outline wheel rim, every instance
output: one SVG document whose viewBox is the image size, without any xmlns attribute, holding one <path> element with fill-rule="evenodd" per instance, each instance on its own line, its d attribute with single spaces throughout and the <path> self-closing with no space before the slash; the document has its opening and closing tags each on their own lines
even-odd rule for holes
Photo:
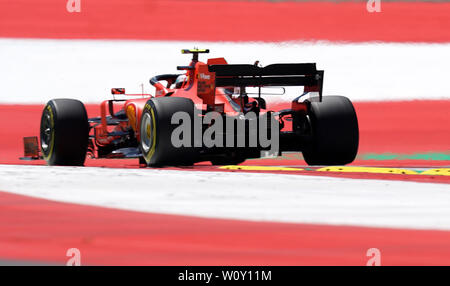
<svg viewBox="0 0 450 286">
<path fill-rule="evenodd" d="M 153 144 L 153 135 L 152 137 L 153 131 L 153 127 L 154 129 L 152 118 L 150 114 L 146 112 L 143 116 L 142 121 L 141 130 L 140 128 L 141 138 L 142 148 L 144 153 L 148 153 L 151 148 Z"/>
<path fill-rule="evenodd" d="M 47 154 L 49 150 L 49 147 L 52 141 L 53 131 L 53 127 L 52 120 L 51 116 L 47 110 L 46 110 L 44 114 L 42 119 L 41 134 L 41 147 L 44 153 Z"/>
</svg>

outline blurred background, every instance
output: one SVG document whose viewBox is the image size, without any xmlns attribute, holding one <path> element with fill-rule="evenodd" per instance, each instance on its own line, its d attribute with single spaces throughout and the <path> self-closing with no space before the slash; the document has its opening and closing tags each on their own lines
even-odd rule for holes
<svg viewBox="0 0 450 286">
<path fill-rule="evenodd" d="M 129 93 L 154 92 L 148 81 L 153 75 L 175 72 L 176 66 L 186 64 L 190 58 L 180 53 L 180 48 L 210 48 L 212 54 L 201 57 L 225 57 L 229 63 L 253 63 L 258 59 L 262 65 L 283 62 L 316 62 L 318 67 L 325 70 L 324 95 L 347 95 L 355 104 L 360 122 L 361 136 L 360 155 L 368 159 L 386 159 L 379 154 L 390 153 L 391 157 L 407 160 L 432 160 L 436 163 L 447 164 L 450 157 L 450 120 L 448 114 L 450 106 L 450 91 L 447 84 L 450 64 L 450 1 L 385 1 L 369 3 L 362 1 L 258 1 L 131 0 L 127 1 L 111 0 L 81 1 L 43 0 L 31 1 L 17 0 L 0 0 L 0 79 L 2 91 L 0 95 L 0 111 L 15 117 L 23 109 L 11 108 L 10 105 L 35 106 L 35 113 L 28 112 L 20 118 L 39 117 L 41 105 L 52 98 L 62 97 L 77 98 L 88 104 L 100 102 L 110 97 L 110 87 L 125 87 Z M 17 148 L 24 133 L 34 134 L 39 120 L 24 120 L 11 131 L 3 128 L 1 136 L 14 139 L 1 143 L 10 150 L 3 156 L 12 160 L 22 151 Z M 287 104 L 302 91 L 267 98 L 269 104 Z M 95 104 L 89 107 L 90 113 L 95 113 L 99 110 Z"/>
<path fill-rule="evenodd" d="M 0 264 L 33 262 L 62 264 L 68 247 L 81 247 L 84 264 L 167 264 L 330 265 L 365 265 L 367 248 L 381 247 L 384 264 L 450 264 L 450 249 L 448 176 L 418 174 L 425 170 L 450 166 L 450 90 L 448 85 L 450 61 L 450 1 L 314 1 L 248 0 L 0 0 L 0 113 L 2 121 L 0 132 Z M 38 136 L 42 108 L 49 99 L 63 97 L 80 99 L 85 103 L 90 117 L 99 114 L 99 102 L 111 98 L 110 88 L 126 88 L 128 93 L 154 92 L 148 81 L 157 74 L 176 72 L 176 66 L 189 64 L 190 57 L 180 53 L 181 48 L 210 48 L 211 53 L 200 58 L 225 57 L 229 63 L 253 64 L 258 59 L 263 66 L 274 63 L 316 62 L 319 69 L 325 70 L 324 95 L 345 95 L 353 101 L 358 117 L 360 136 L 359 154 L 353 165 L 360 166 L 407 168 L 413 175 L 386 174 L 388 169 L 367 173 L 318 172 L 307 168 L 292 175 L 220 170 L 210 165 L 194 166 L 195 171 L 138 169 L 137 160 L 87 160 L 86 165 L 115 168 L 75 168 L 22 166 L 33 164 L 44 165 L 44 161 L 23 161 L 23 136 Z M 291 153 L 275 159 L 247 160 L 247 165 L 304 166 L 301 153 Z M 269 108 L 286 106 L 303 91 L 267 98 Z"/>
</svg>

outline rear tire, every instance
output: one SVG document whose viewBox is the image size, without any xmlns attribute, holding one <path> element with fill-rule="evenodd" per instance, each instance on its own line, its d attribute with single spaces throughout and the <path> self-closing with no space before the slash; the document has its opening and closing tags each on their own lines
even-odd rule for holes
<svg viewBox="0 0 450 286">
<path fill-rule="evenodd" d="M 172 115 L 179 111 L 187 113 L 190 117 L 191 121 L 191 140 L 193 137 L 194 105 L 191 99 L 176 97 L 162 97 L 149 99 L 145 106 L 141 117 L 140 130 L 140 148 L 144 159 L 148 166 L 192 165 L 195 161 L 195 152 L 192 139 L 190 146 L 185 146 L 177 147 L 173 146 L 171 139 L 172 133 L 179 124 L 171 124 Z"/>
<path fill-rule="evenodd" d="M 53 99 L 48 102 L 43 111 L 41 119 L 40 132 L 40 142 L 42 154 L 48 165 L 82 166 L 85 160 L 88 146 L 89 134 L 89 124 L 86 110 L 84 106 L 80 101 L 72 99 Z"/>
<path fill-rule="evenodd" d="M 310 146 L 303 153 L 304 158 L 308 165 L 344 165 L 353 162 L 357 154 L 359 142 L 359 135 L 358 122 L 355 110 L 351 102 L 348 98 L 341 96 L 324 96 L 322 102 L 315 98 L 310 101 L 310 106 L 308 114 L 312 130 L 312 141 Z"/>
</svg>

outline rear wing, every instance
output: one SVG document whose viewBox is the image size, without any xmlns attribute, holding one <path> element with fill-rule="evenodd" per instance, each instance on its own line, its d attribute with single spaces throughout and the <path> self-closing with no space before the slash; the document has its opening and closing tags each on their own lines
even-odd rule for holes
<svg viewBox="0 0 450 286">
<path fill-rule="evenodd" d="M 270 86 L 305 86 L 305 91 L 314 91 L 318 92 L 321 100 L 322 94 L 324 71 L 316 69 L 316 63 L 301 63 L 297 64 L 274 64 L 263 67 L 259 67 L 255 65 L 241 64 L 227 65 L 208 65 L 208 71 L 215 74 L 215 87 L 220 87 L 233 86 L 242 87 L 249 86 L 253 87 Z"/>
</svg>

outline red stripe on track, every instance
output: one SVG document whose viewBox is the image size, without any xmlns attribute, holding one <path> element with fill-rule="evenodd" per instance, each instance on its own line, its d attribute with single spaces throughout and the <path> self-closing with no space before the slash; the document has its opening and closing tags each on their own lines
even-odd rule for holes
<svg viewBox="0 0 450 286">
<path fill-rule="evenodd" d="M 450 176 L 417 175 L 408 175 L 394 174 L 372 173 L 350 173 L 342 172 L 308 171 L 268 171 L 232 170 L 223 170 L 215 168 L 202 168 L 197 166 L 194 170 L 203 171 L 217 171 L 234 172 L 267 173 L 276 174 L 297 175 L 320 176 L 341 178 L 362 179 L 385 180 L 403 181 L 418 182 L 439 183 L 443 183 L 450 184 Z M 252 163 L 248 163 L 248 165 L 253 165 Z M 272 166 L 277 164 L 273 163 Z M 298 160 L 296 165 L 298 165 Z"/>
<path fill-rule="evenodd" d="M 355 106 L 358 116 L 360 131 L 360 143 L 359 154 L 388 152 L 404 154 L 420 152 L 448 152 L 448 142 L 450 142 L 450 117 L 446 116 L 450 106 L 450 101 L 411 101 L 407 102 L 356 102 Z M 0 131 L 0 163 L 7 164 L 43 164 L 43 161 L 22 161 L 17 158 L 23 156 L 23 148 L 22 137 L 27 136 L 38 136 L 40 118 L 43 106 L 33 105 L 0 105 L 0 114 L 14 123 L 3 125 Z M 269 171 L 273 173 L 301 174 L 369 179 L 385 179 L 448 183 L 450 178 L 445 176 L 405 175 L 355 173 L 303 172 L 279 172 Z M 449 162 L 443 161 L 405 160 L 371 161 L 358 160 L 352 165 L 366 165 L 398 167 L 417 166 L 426 167 L 447 166 Z M 86 166 L 138 168 L 138 160 L 103 160 L 88 160 Z M 291 160 L 265 159 L 263 160 L 251 160 L 246 163 L 252 165 L 304 165 L 303 160 Z M 210 171 L 219 171 L 216 167 L 204 163 L 187 170 Z M 100 108 L 96 105 L 87 105 L 89 116 L 97 116 Z M 273 108 L 283 108 L 281 104 Z"/>
<path fill-rule="evenodd" d="M 396 153 L 405 154 L 423 152 L 437 152 L 450 151 L 450 116 L 447 115 L 450 108 L 450 100 L 416 100 L 412 101 L 391 101 L 369 102 L 353 102 L 357 113 L 360 132 L 360 140 L 359 153 Z M 286 108 L 290 108 L 290 103 L 282 103 L 280 104 L 272 104 L 269 108 L 276 110 Z"/>
<path fill-rule="evenodd" d="M 450 42 L 450 3 L 396 2 L 382 2 L 382 13 L 367 13 L 366 2 L 346 2 L 342 3 L 326 2 L 292 2 L 272 3 L 268 2 L 202 1 L 178 1 L 108 0 L 82 1 L 82 13 L 67 13 L 66 8 L 67 1 L 53 0 L 19 1 L 0 0 L 0 37 L 98 39 L 190 40 L 201 41 L 279 41 L 302 40 L 362 41 L 413 42 Z"/>
<path fill-rule="evenodd" d="M 444 101 L 418 101 L 400 102 L 356 103 L 355 107 L 357 111 L 359 123 L 363 130 L 361 134 L 361 146 L 360 150 L 362 153 L 375 151 L 377 152 L 408 153 L 432 151 L 450 151 L 450 117 L 448 113 L 450 110 L 450 100 Z"/>
<path fill-rule="evenodd" d="M 448 114 L 450 107 L 450 100 L 432 100 L 428 101 L 376 102 L 354 102 L 358 117 L 360 132 L 360 153 L 379 153 L 388 152 L 405 154 L 419 152 L 441 152 L 448 151 L 450 139 L 450 118 Z M 1 154 L 0 163 L 18 163 L 17 158 L 23 155 L 22 136 L 38 136 L 40 120 L 43 105 L 0 105 L 0 114 L 9 120 L 8 124 L 4 124 L 0 130 L 0 150 Z M 90 117 L 98 116 L 100 109 L 98 105 L 90 104 L 86 106 Z M 289 107 L 289 103 L 269 106 L 269 108 L 282 108 Z"/>
<path fill-rule="evenodd" d="M 143 213 L 55 202 L 0 192 L 0 259 L 7 259 L 46 262 L 65 264 L 68 259 L 65 252 L 70 248 L 78 248 L 81 252 L 81 263 L 85 265 L 93 264 L 108 265 L 365 265 L 368 259 L 365 254 L 369 248 L 378 248 L 381 252 L 381 265 L 450 265 L 450 232 L 446 231 L 403 230 L 375 228 L 253 222 L 213 219 Z"/>
</svg>

